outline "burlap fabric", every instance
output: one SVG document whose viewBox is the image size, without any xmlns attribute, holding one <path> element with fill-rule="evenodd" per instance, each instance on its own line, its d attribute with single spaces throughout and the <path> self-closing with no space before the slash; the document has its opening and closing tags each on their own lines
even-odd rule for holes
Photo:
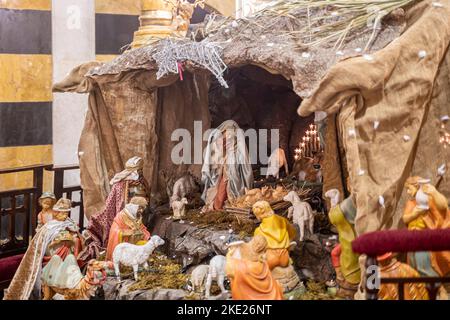
<svg viewBox="0 0 450 320">
<path fill-rule="evenodd" d="M 355 48 L 365 48 L 373 30 L 349 38 L 341 48 L 345 56 L 337 56 L 332 44 L 313 49 L 301 46 L 292 38 L 279 36 L 282 26 L 261 33 L 257 27 L 238 24 L 237 28 L 223 28 L 207 38 L 223 45 L 223 61 L 231 68 L 251 64 L 281 75 L 292 81 L 294 91 L 304 100 L 299 109 L 300 115 L 306 116 L 317 110 L 324 110 L 330 115 L 328 121 L 326 163 L 324 173 L 325 187 L 346 190 L 347 175 L 356 198 L 358 210 L 356 228 L 358 233 L 401 226 L 400 211 L 404 180 L 413 173 L 432 178 L 443 157 L 439 150 L 436 130 L 437 116 L 449 112 L 448 94 L 449 82 L 448 59 L 450 0 L 440 1 L 441 6 L 432 6 L 432 1 L 421 1 L 406 9 L 406 14 L 395 21 L 385 21 L 365 56 Z M 91 68 L 87 76 L 82 73 L 87 67 L 78 68 L 78 78 L 55 86 L 60 91 L 90 93 L 89 109 L 80 142 L 81 181 L 85 192 L 85 205 L 88 216 L 102 209 L 109 190 L 108 180 L 123 168 L 123 162 L 134 155 L 141 156 L 145 160 L 144 174 L 155 192 L 163 189 L 164 182 L 160 174 L 163 169 L 176 173 L 189 170 L 199 173 L 200 165 L 175 165 L 169 158 L 174 143 L 170 138 L 174 128 L 185 128 L 192 133 L 194 120 L 203 120 L 204 130 L 209 124 L 208 97 L 209 75 L 197 65 L 187 60 L 183 82 L 177 74 L 157 80 L 155 74 L 158 68 L 152 56 L 158 45 L 127 52 L 114 61 Z M 449 197 L 448 183 L 444 183 L 442 190 Z M 385 200 L 385 208 L 378 204 L 381 195 Z M 301 51 L 309 51 L 311 58 L 305 58 Z M 348 133 L 353 127 L 356 133 L 355 138 Z M 374 129 L 374 121 L 379 121 L 379 128 Z M 425 51 L 425 58 L 419 56 L 419 51 Z M 274 42 L 269 47 L 267 38 Z"/>
<path fill-rule="evenodd" d="M 352 191 L 356 196 L 357 213 L 356 228 L 358 234 L 382 229 L 397 228 L 401 226 L 402 206 L 398 204 L 403 192 L 405 180 L 412 174 L 419 174 L 436 180 L 437 167 L 447 160 L 440 148 L 437 127 L 440 116 L 450 113 L 448 90 L 449 86 L 448 49 L 450 38 L 450 1 L 441 1 L 442 7 L 432 6 L 429 1 L 423 1 L 408 11 L 409 28 L 397 39 L 381 50 L 371 55 L 372 60 L 359 57 L 345 60 L 331 68 L 311 97 L 305 100 L 299 108 L 299 115 L 305 115 L 320 110 L 337 115 L 336 125 L 339 136 L 336 141 L 342 141 L 345 152 L 345 163 L 348 170 Z M 447 171 L 445 186 L 441 189 L 448 197 L 448 183 L 450 176 Z M 380 195 L 385 201 L 385 208 L 379 204 Z M 379 121 L 379 127 L 375 130 L 374 121 Z M 344 177 L 345 173 L 340 169 L 340 176 Z M 356 136 L 352 135 L 351 129 L 355 129 Z"/>
</svg>

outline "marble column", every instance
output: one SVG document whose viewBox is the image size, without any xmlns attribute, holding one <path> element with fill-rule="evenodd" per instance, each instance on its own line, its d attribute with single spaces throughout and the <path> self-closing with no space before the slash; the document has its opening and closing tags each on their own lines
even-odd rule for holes
<svg viewBox="0 0 450 320">
<path fill-rule="evenodd" d="M 61 81 L 76 66 L 86 62 L 95 60 L 95 0 L 52 0 L 52 42 L 53 64 L 53 83 Z M 88 96 L 73 93 L 55 93 L 53 101 L 53 157 L 55 165 L 78 164 L 78 144 L 83 125 L 88 104 Z M 76 185 L 80 183 L 79 170 L 66 172 L 65 185 Z"/>
</svg>

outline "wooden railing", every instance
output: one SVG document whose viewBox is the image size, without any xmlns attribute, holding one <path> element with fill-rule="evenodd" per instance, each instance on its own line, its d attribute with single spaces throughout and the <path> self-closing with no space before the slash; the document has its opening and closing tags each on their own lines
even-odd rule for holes
<svg viewBox="0 0 450 320">
<path fill-rule="evenodd" d="M 31 238 L 35 233 L 37 222 L 37 215 L 41 209 L 38 203 L 39 198 L 43 192 L 43 184 L 44 170 L 50 171 L 54 171 L 54 178 L 53 189 L 57 198 L 65 197 L 72 200 L 73 193 L 80 192 L 80 201 L 75 201 L 71 203 L 74 208 L 79 207 L 79 216 L 78 223 L 81 229 L 84 227 L 84 213 L 82 191 L 81 186 L 64 186 L 64 175 L 66 171 L 79 169 L 79 166 L 64 166 L 42 165 L 31 166 L 18 168 L 0 170 L 0 175 L 24 172 L 33 172 L 33 185 L 29 188 L 10 190 L 0 192 L 0 259 L 6 257 L 17 255 L 25 252 Z"/>
</svg>

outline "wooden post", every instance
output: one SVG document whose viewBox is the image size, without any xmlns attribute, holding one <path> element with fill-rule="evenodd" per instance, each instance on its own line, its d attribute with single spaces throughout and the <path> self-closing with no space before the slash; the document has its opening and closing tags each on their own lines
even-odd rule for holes
<svg viewBox="0 0 450 320">
<path fill-rule="evenodd" d="M 10 199 L 11 199 L 11 206 L 10 217 L 9 232 L 9 236 L 11 243 L 15 244 L 16 243 L 15 230 L 15 225 L 16 205 L 16 198 L 13 194 Z"/>
<path fill-rule="evenodd" d="M 40 166 L 33 169 L 33 187 L 36 191 L 33 196 L 33 207 L 31 211 L 30 211 L 32 215 L 31 220 L 32 234 L 34 235 L 37 224 L 37 215 L 39 211 L 38 209 L 39 207 L 39 197 L 42 195 L 43 191 L 43 175 L 44 167 Z"/>
<path fill-rule="evenodd" d="M 24 209 L 25 213 L 24 232 L 24 239 L 28 245 L 30 241 L 30 225 L 32 213 L 31 208 L 32 210 L 31 199 L 30 194 L 25 194 L 24 197 Z"/>
<path fill-rule="evenodd" d="M 83 230 L 84 228 L 84 213 L 83 196 L 83 190 L 81 190 L 80 193 L 80 198 L 79 215 L 79 226 L 80 230 Z"/>
<path fill-rule="evenodd" d="M 54 193 L 57 199 L 58 199 L 62 198 L 63 194 L 64 184 L 64 170 L 54 170 Z"/>
</svg>

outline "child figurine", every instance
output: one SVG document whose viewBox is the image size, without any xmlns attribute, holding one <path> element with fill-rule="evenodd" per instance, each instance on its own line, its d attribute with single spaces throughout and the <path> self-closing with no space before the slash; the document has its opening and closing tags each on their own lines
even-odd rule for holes
<svg viewBox="0 0 450 320">
<path fill-rule="evenodd" d="M 42 208 L 41 212 L 39 212 L 37 221 L 38 223 L 36 230 L 36 232 L 45 224 L 55 218 L 56 213 L 53 209 L 53 205 L 54 206 L 56 202 L 56 198 L 54 194 L 50 192 L 44 192 L 39 199 L 39 204 Z"/>
<path fill-rule="evenodd" d="M 265 237 L 257 235 L 248 243 L 237 243 L 231 246 L 228 252 L 226 262 L 226 273 L 231 282 L 231 291 L 233 300 L 283 300 L 283 291 L 280 285 L 273 277 L 268 264 L 265 258 L 265 254 L 267 247 L 267 241 Z"/>
</svg>

